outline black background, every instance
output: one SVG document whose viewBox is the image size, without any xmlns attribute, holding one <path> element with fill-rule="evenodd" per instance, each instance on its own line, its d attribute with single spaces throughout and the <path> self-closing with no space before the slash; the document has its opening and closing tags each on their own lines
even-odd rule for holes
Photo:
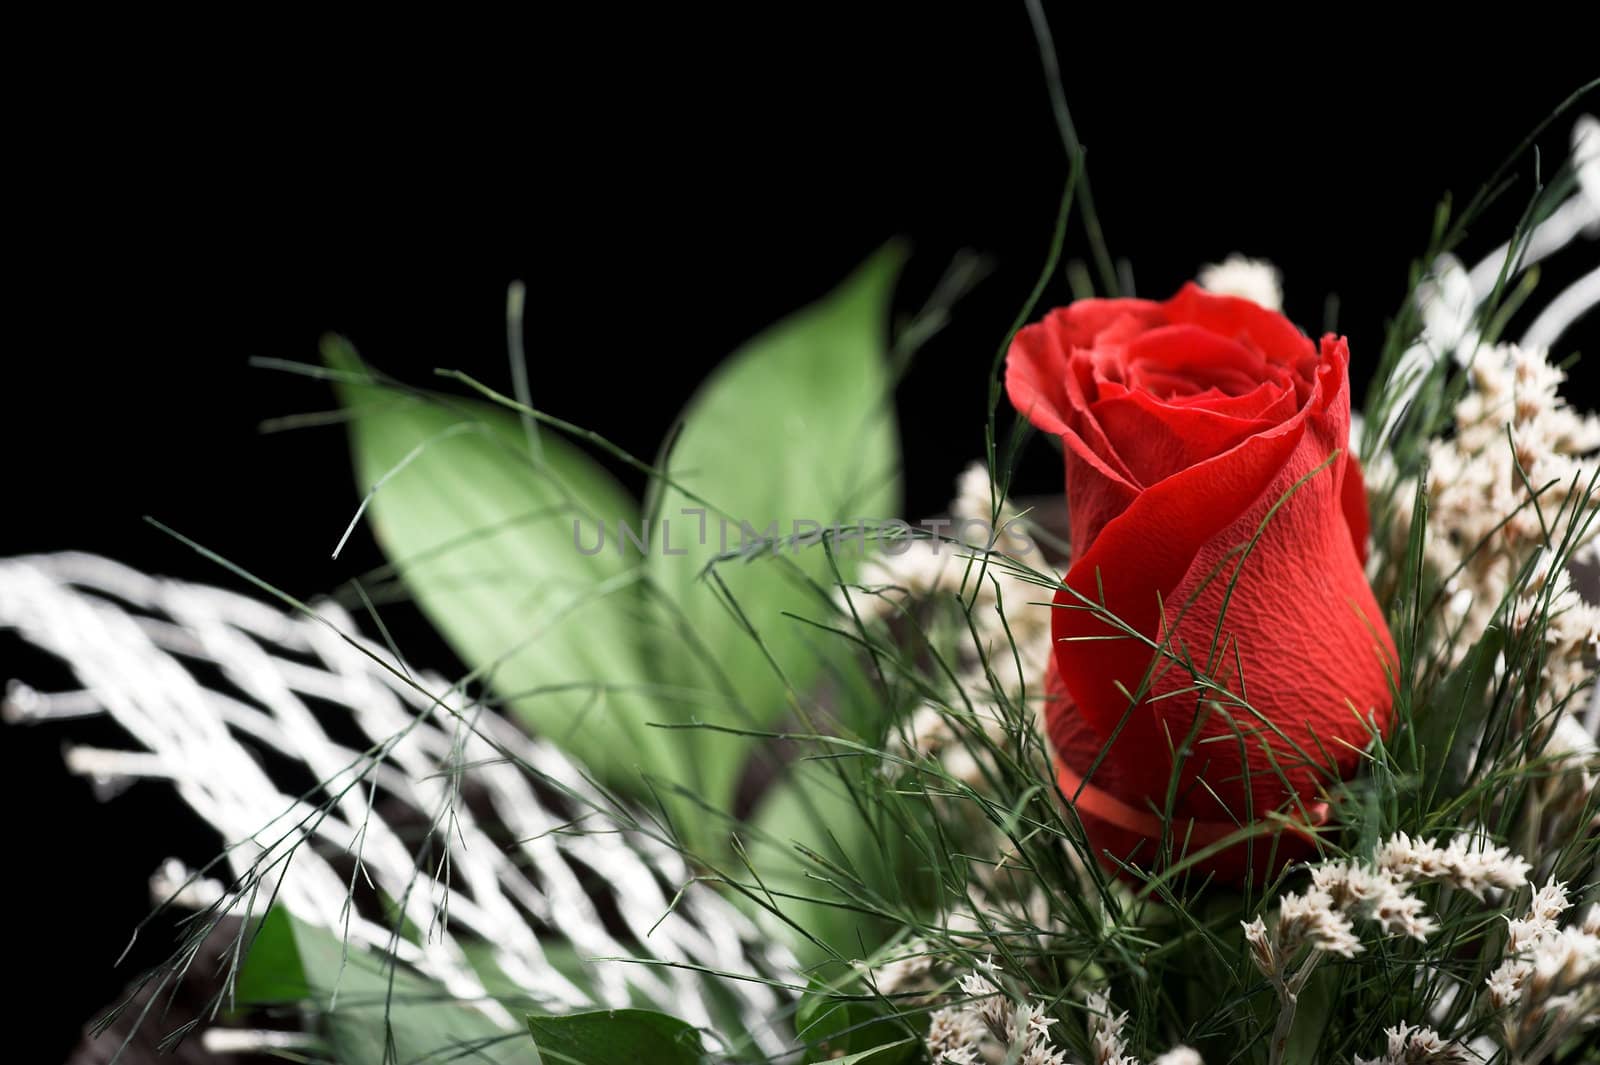
<svg viewBox="0 0 1600 1065">
<path fill-rule="evenodd" d="M 988 362 L 1041 265 L 1066 168 L 1024 8 L 1008 4 L 940 14 L 904 4 L 875 15 L 606 17 L 588 25 L 485 25 L 463 40 L 436 27 L 310 27 L 283 41 L 264 28 L 220 34 L 206 49 L 68 56 L 39 80 L 21 122 L 23 195 L 11 204 L 13 338 L 0 399 L 0 553 L 86 548 L 156 572 L 238 586 L 237 582 L 141 521 L 150 514 L 300 596 L 328 589 L 379 560 L 363 531 L 337 563 L 329 556 L 357 501 L 338 429 L 261 435 L 262 419 L 332 405 L 320 385 L 246 365 L 253 355 L 312 361 L 319 333 L 341 330 L 380 368 L 419 382 L 443 365 L 504 385 L 503 291 L 513 278 L 529 282 L 528 334 L 535 403 L 647 456 L 708 368 L 743 339 L 827 289 L 889 236 L 908 235 L 914 255 L 898 303 L 913 310 L 958 248 L 983 251 L 996 269 L 922 355 L 899 396 L 911 515 L 942 510 L 956 472 L 981 451 Z M 1445 191 L 1464 201 L 1534 125 L 1596 70 L 1555 61 L 1520 64 L 1513 77 L 1484 57 L 1442 51 L 1381 58 L 1327 45 L 1266 58 L 1231 50 L 1091 47 L 1056 13 L 1064 74 L 1112 253 L 1131 260 L 1140 295 L 1166 297 L 1202 263 L 1239 249 L 1283 267 L 1289 315 L 1315 334 L 1335 292 L 1360 389 Z M 59 1060 L 86 1016 L 171 944 L 158 926 L 119 972 L 110 965 L 147 905 L 144 878 L 169 853 L 203 861 L 215 845 L 159 785 L 143 785 L 105 806 L 59 767 L 63 738 L 115 740 L 84 724 L 0 732 L 7 833 L 4 912 L 31 975 L 7 1002 L 40 1041 L 38 1061 Z M 1532 158 L 1514 168 L 1518 183 L 1466 245 L 1469 262 L 1503 239 L 1532 188 Z M 413 659 L 447 666 L 447 651 L 400 611 L 389 621 Z M 1023 468 L 1023 491 L 1058 487 L 1059 469 L 1041 446 Z M 1593 243 L 1551 265 L 1547 293 L 1595 264 Z M 1539 139 L 1547 161 L 1565 158 L 1568 118 Z M 1595 406 L 1593 367 L 1581 368 L 1571 395 Z M 0 675 L 55 676 L 24 659 L 0 662 Z M 1591 316 L 1567 340 L 1593 350 L 1600 326 Z M 1067 254 L 1087 255 L 1076 227 Z"/>
</svg>

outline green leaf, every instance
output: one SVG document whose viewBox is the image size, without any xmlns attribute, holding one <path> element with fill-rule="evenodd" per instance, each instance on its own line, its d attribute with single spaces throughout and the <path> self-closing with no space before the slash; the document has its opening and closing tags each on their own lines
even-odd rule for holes
<svg viewBox="0 0 1600 1065">
<path fill-rule="evenodd" d="M 1490 708 L 1489 685 L 1495 674 L 1494 664 L 1505 645 L 1504 629 L 1491 626 L 1470 650 L 1462 661 L 1445 679 L 1416 724 L 1416 743 L 1420 753 L 1423 794 L 1430 809 L 1437 800 L 1452 800 L 1465 789 L 1471 772 L 1474 746 L 1468 739 L 1478 734 Z"/>
<path fill-rule="evenodd" d="M 872 1065 L 898 1065 L 911 1059 L 917 1048 L 916 1034 L 903 1021 L 890 1017 L 887 1005 L 876 1000 L 840 998 L 827 988 L 819 987 L 804 996 L 796 1014 L 796 1030 L 800 1039 L 808 1048 L 802 1060 L 808 1063 L 828 1063 L 834 1065 L 841 1061 Z"/>
<path fill-rule="evenodd" d="M 241 1003 L 305 1002 L 319 1013 L 340 1065 L 386 1065 L 391 1061 L 467 1061 L 505 1065 L 525 1065 L 533 1060 L 519 1031 L 499 1024 L 475 1004 L 454 999 L 442 986 L 403 965 L 357 946 L 348 947 L 334 934 L 293 919 L 279 906 L 266 915 L 250 950 L 236 990 Z"/>
<path fill-rule="evenodd" d="M 639 688 L 652 678 L 644 652 L 652 621 L 639 590 L 640 562 L 608 547 L 590 555 L 598 524 L 637 523 L 635 504 L 596 462 L 554 434 L 543 434 L 535 455 L 519 421 L 501 409 L 467 401 L 431 399 L 382 386 L 372 379 L 346 341 L 330 337 L 322 347 L 326 363 L 341 374 L 340 395 L 347 409 L 358 482 L 364 490 L 378 485 L 367 512 L 376 537 L 423 611 L 467 664 L 507 700 L 518 717 L 609 781 L 639 788 L 638 768 L 692 788 L 698 785 L 678 734 L 648 726 L 648 722 L 688 718 L 690 710 L 651 698 Z"/>
<path fill-rule="evenodd" d="M 795 936 L 790 943 L 804 967 L 820 964 L 836 954 L 849 959 L 878 947 L 896 928 L 874 912 L 880 899 L 896 899 L 913 906 L 934 904 L 939 889 L 911 841 L 925 828 L 926 807 L 888 793 L 872 779 L 878 764 L 869 759 L 813 757 L 797 762 L 757 809 L 745 851 L 767 890 L 782 894 L 779 903 L 786 919 L 816 940 Z"/>
<path fill-rule="evenodd" d="M 893 245 L 874 256 L 833 293 L 748 343 L 718 369 L 689 404 L 669 460 L 668 476 L 680 487 L 664 487 L 658 512 L 672 550 L 651 550 L 650 573 L 679 604 L 691 628 L 723 673 L 741 706 L 716 723 L 739 728 L 768 728 L 790 709 L 787 684 L 802 693 L 825 666 L 851 661 L 845 642 L 788 615 L 837 623 L 829 608 L 833 577 L 821 545 L 786 544 L 781 550 L 716 565 L 714 579 L 703 572 L 714 557 L 775 532 L 782 538 L 815 536 L 811 521 L 821 526 L 895 518 L 899 513 L 899 454 L 887 357 L 888 307 L 902 255 Z M 726 735 L 702 734 L 708 800 L 727 809 L 747 742 Z M 859 538 L 835 552 L 848 579 L 862 546 Z M 698 504 L 684 489 L 711 505 L 702 536 Z"/>
<path fill-rule="evenodd" d="M 529 1015 L 527 1022 L 541 1065 L 639 1065 L 647 1060 L 655 1065 L 701 1065 L 705 1059 L 698 1030 L 682 1021 L 659 1012 L 633 1009 L 625 1010 L 602 1010 L 558 1016 Z"/>
<path fill-rule="evenodd" d="M 266 1005 L 296 1002 L 307 997 L 311 990 L 299 957 L 292 920 L 281 907 L 273 907 L 259 923 L 246 943 L 248 950 L 244 957 L 234 988 L 235 998 L 244 1005 Z"/>
<path fill-rule="evenodd" d="M 1327 1048 L 1329 1025 L 1343 1001 L 1341 994 L 1344 975 L 1340 968 L 1324 965 L 1312 974 L 1307 986 L 1298 995 L 1295 1015 L 1283 1060 L 1290 1062 L 1302 1061 L 1309 1062 L 1317 1060 L 1318 1051 Z"/>
<path fill-rule="evenodd" d="M 897 1041 L 883 1044 L 867 1049 L 848 1054 L 844 1057 L 828 1059 L 829 1065 L 895 1065 L 912 1059 L 918 1049 L 916 1037 L 907 1037 Z"/>
</svg>

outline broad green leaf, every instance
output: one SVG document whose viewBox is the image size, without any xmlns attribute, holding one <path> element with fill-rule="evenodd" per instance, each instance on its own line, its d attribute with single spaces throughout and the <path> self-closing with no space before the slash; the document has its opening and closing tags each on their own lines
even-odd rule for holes
<svg viewBox="0 0 1600 1065">
<path fill-rule="evenodd" d="M 840 1058 L 828 1058 L 828 1065 L 894 1065 L 911 1060 L 919 1049 L 918 1040 L 912 1035 L 896 1041 L 879 1045 L 852 1053 Z"/>
<path fill-rule="evenodd" d="M 306 1002 L 319 1014 L 340 1065 L 385 1065 L 390 1061 L 471 1061 L 492 1065 L 526 1065 L 537 1060 L 519 1030 L 496 1021 L 476 1004 L 455 1000 L 443 987 L 404 966 L 354 945 L 348 949 L 334 934 L 293 919 L 278 906 L 269 911 L 249 956 L 237 990 L 241 1002 Z"/>
<path fill-rule="evenodd" d="M 905 1022 L 888 1016 L 889 1008 L 879 1001 L 862 999 L 841 999 L 824 987 L 819 987 L 803 997 L 796 1016 L 797 1036 L 808 1048 L 802 1060 L 808 1063 L 858 1062 L 862 1065 L 898 1065 L 911 1059 L 917 1048 L 915 1035 Z"/>
<path fill-rule="evenodd" d="M 899 456 L 886 353 L 889 300 L 902 255 L 892 246 L 880 252 L 830 295 L 754 339 L 720 366 L 689 404 L 668 461 L 671 486 L 664 488 L 657 516 L 669 533 L 649 554 L 650 574 L 677 602 L 739 701 L 739 708 L 719 711 L 713 723 L 738 728 L 768 728 L 792 709 L 784 680 L 802 694 L 827 662 L 850 662 L 848 645 L 795 617 L 839 624 L 829 611 L 833 577 L 821 545 L 786 544 L 780 551 L 717 564 L 714 580 L 703 572 L 715 557 L 767 536 L 813 538 L 818 528 L 892 519 L 899 514 Z M 705 733 L 707 799 L 726 809 L 747 742 Z M 847 580 L 863 548 L 859 536 L 835 552 Z M 702 531 L 699 504 L 687 492 L 709 504 Z M 717 579 L 724 583 L 736 610 L 724 599 Z"/>
<path fill-rule="evenodd" d="M 1444 680 L 1416 723 L 1416 743 L 1420 753 L 1423 797 L 1430 807 L 1437 800 L 1453 800 L 1465 789 L 1471 772 L 1475 746 L 1469 740 L 1480 733 L 1492 699 L 1489 686 L 1494 677 L 1494 663 L 1505 647 L 1505 630 L 1491 626 L 1468 653 L 1464 659 Z"/>
<path fill-rule="evenodd" d="M 847 958 L 879 944 L 892 929 L 885 922 L 848 905 L 848 891 L 829 867 L 834 865 L 873 889 L 894 891 L 897 854 L 892 841 L 879 838 L 850 791 L 849 766 L 822 760 L 797 762 L 782 783 L 767 796 L 753 818 L 758 831 L 747 845 L 751 863 L 770 890 L 784 893 L 782 907 L 788 919 Z M 804 965 L 822 962 L 828 953 L 810 941 L 796 938 L 791 943 Z"/>
<path fill-rule="evenodd" d="M 259 923 L 247 943 L 248 951 L 245 955 L 234 986 L 234 995 L 240 1003 L 248 1005 L 274 1005 L 300 1001 L 308 996 L 310 988 L 301 964 L 291 919 L 281 907 L 272 907 Z"/>
<path fill-rule="evenodd" d="M 1310 981 L 1298 996 L 1293 1024 L 1283 1061 L 1317 1061 L 1318 1051 L 1327 1047 L 1328 1025 L 1343 1001 L 1341 994 L 1344 975 L 1338 968 L 1324 965 L 1312 975 Z"/>
<path fill-rule="evenodd" d="M 651 616 L 639 591 L 640 563 L 608 546 L 592 554 L 598 524 L 637 523 L 635 504 L 598 465 L 554 433 L 543 433 L 535 455 L 517 418 L 501 409 L 465 401 L 428 399 L 360 380 L 367 373 L 348 343 L 334 337 L 324 343 L 324 359 L 345 378 L 338 389 L 348 411 L 358 484 L 364 491 L 378 485 L 367 512 L 377 538 L 418 604 L 465 662 L 536 732 L 573 754 L 606 780 L 639 788 L 639 768 L 688 787 L 698 786 L 680 734 L 647 725 L 690 716 L 690 708 L 650 698 L 642 689 L 652 675 L 644 652 Z"/>
<path fill-rule="evenodd" d="M 626 1010 L 602 1010 L 557 1016 L 529 1015 L 527 1022 L 541 1065 L 639 1065 L 647 1061 L 657 1065 L 700 1065 L 705 1061 L 699 1032 L 687 1023 L 659 1012 L 632 1009 Z"/>
</svg>

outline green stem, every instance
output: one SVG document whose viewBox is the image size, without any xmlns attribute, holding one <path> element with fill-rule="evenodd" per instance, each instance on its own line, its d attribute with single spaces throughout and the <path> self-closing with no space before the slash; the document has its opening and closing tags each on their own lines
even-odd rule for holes
<svg viewBox="0 0 1600 1065">
<path fill-rule="evenodd" d="M 1270 1047 L 1269 1065 L 1283 1065 L 1288 1042 L 1296 1014 L 1299 993 L 1303 990 L 1322 956 L 1322 952 L 1314 950 L 1291 978 L 1277 984 L 1280 1007 Z"/>
</svg>

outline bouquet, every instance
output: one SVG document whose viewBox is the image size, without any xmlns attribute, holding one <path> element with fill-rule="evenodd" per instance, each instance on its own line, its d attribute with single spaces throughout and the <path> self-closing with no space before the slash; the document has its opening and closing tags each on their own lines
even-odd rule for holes
<svg viewBox="0 0 1600 1065">
<path fill-rule="evenodd" d="M 390 562 L 327 600 L 301 602 L 228 560 L 225 545 L 191 545 L 257 591 L 251 596 L 153 578 L 100 557 L 61 555 L 0 560 L 0 624 L 67 661 L 81 689 L 8 691 L 6 717 L 24 723 L 109 714 L 132 741 L 128 749 L 69 746 L 68 766 L 102 784 L 162 776 L 225 843 L 210 865 L 167 864 L 151 878 L 157 906 L 191 913 L 169 965 L 143 976 L 100 1022 L 113 1055 L 177 1045 L 224 1061 L 249 1053 L 355 1065 L 444 1061 L 1008 1065 L 1353 1062 L 1591 1062 L 1600 1060 L 1600 696 L 1600 421 L 1564 390 L 1567 328 L 1600 301 L 1593 271 L 1558 295 L 1537 290 L 1538 262 L 1600 231 L 1600 123 L 1562 108 L 1573 151 L 1539 184 L 1500 247 L 1469 248 L 1468 228 L 1506 187 L 1497 178 L 1460 211 L 1443 207 L 1386 336 L 1364 411 L 1355 408 L 1346 337 L 1308 333 L 1281 313 L 1281 278 L 1271 264 L 1234 256 L 1159 301 L 1127 293 L 1094 214 L 1082 157 L 1062 98 L 1056 111 L 1072 164 L 1040 282 L 989 359 L 986 447 L 956 483 L 947 513 L 913 522 L 898 513 L 902 463 L 890 400 L 899 367 L 958 306 L 972 271 L 959 261 L 916 316 L 889 330 L 887 310 L 905 252 L 886 246 L 828 296 L 748 342 L 704 383 L 656 455 L 637 455 L 537 407 L 520 347 L 523 290 L 510 290 L 511 386 L 444 371 L 436 381 L 395 381 L 333 337 L 318 364 L 277 366 L 332 384 L 348 427 L 360 503 Z M 471 670 L 448 679 L 408 662 L 383 623 L 386 603 L 412 598 Z M 1026 448 L 1060 452 L 1061 492 L 1016 497 L 1011 474 Z M 1091 261 L 1068 264 L 1079 299 L 1040 307 L 1077 220 Z M 648 477 L 644 499 L 622 491 L 600 458 Z M 1508 332 L 1523 307 L 1543 308 L 1518 338 Z"/>
</svg>

